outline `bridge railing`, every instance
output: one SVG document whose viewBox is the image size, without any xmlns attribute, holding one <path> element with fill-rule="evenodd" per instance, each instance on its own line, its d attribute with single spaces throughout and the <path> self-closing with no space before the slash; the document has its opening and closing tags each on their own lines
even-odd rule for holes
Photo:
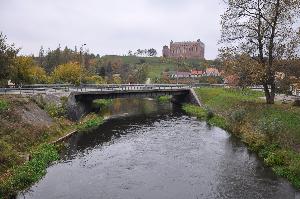
<svg viewBox="0 0 300 199">
<path fill-rule="evenodd" d="M 120 91 L 129 90 L 142 90 L 165 89 L 171 89 L 180 88 L 189 87 L 188 85 L 180 84 L 85 84 L 75 88 L 78 91 L 85 91 L 88 89 L 101 90 L 99 91 L 110 90 L 122 90 Z"/>
<path fill-rule="evenodd" d="M 123 91 L 130 90 L 139 90 L 168 89 L 185 88 L 191 86 L 184 84 L 83 84 L 78 86 L 71 84 L 34 84 L 32 85 L 24 85 L 20 87 L 0 88 L 0 93 L 5 94 L 31 94 L 38 93 L 55 92 L 59 91 L 62 92 L 81 91 L 98 90 L 102 91 L 117 90 Z"/>
</svg>

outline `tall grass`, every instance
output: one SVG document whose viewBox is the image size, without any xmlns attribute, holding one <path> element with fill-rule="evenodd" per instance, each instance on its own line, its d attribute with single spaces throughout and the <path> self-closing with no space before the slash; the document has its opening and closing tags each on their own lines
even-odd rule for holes
<svg viewBox="0 0 300 199">
<path fill-rule="evenodd" d="M 206 119 L 209 123 L 231 131 L 241 138 L 252 150 L 257 152 L 263 159 L 266 165 L 272 167 L 275 173 L 288 179 L 295 187 L 300 188 L 300 156 L 299 152 L 300 140 L 300 108 L 291 105 L 281 104 L 267 105 L 262 98 L 264 96 L 262 92 L 254 91 L 248 89 L 244 90 L 217 88 L 201 88 L 196 90 L 197 95 L 199 96 L 206 109 L 188 105 L 184 106 L 184 110 L 196 116 L 201 119 Z M 207 119 L 207 110 L 211 110 L 214 114 L 213 118 Z"/>
</svg>

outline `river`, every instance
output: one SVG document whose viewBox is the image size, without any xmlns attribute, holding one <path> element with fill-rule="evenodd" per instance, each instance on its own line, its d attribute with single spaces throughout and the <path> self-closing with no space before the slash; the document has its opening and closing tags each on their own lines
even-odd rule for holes
<svg viewBox="0 0 300 199">
<path fill-rule="evenodd" d="M 89 198 L 114 199 L 156 199 L 160 198 L 164 199 L 237 198 L 251 199 L 260 198 L 292 199 L 299 197 L 293 187 L 286 181 L 275 176 L 273 172 L 262 164 L 255 154 L 251 153 L 242 142 L 220 128 L 208 126 L 205 122 L 199 121 L 184 114 L 180 108 L 169 103 L 159 103 L 154 100 L 145 99 L 139 100 L 129 100 L 124 99 L 115 101 L 103 114 L 110 117 L 105 123 L 95 130 L 88 133 L 77 134 L 70 138 L 67 149 L 62 153 L 62 159 L 48 168 L 46 176 L 27 191 L 19 194 L 18 198 L 47 199 L 58 198 L 75 199 L 80 198 L 85 199 Z"/>
</svg>

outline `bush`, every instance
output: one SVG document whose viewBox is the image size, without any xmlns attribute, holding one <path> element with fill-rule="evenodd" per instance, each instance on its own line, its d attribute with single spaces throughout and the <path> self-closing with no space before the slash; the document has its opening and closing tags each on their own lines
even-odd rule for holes
<svg viewBox="0 0 300 199">
<path fill-rule="evenodd" d="M 7 110 L 9 107 L 9 106 L 8 102 L 4 100 L 0 100 L 0 113 Z"/>
<path fill-rule="evenodd" d="M 212 110 L 208 109 L 205 111 L 207 112 L 206 115 L 206 119 L 209 120 L 213 118 L 214 116 L 214 114 Z"/>
<path fill-rule="evenodd" d="M 279 153 L 275 151 L 276 152 L 270 152 L 266 158 L 264 158 L 264 162 L 265 162 L 267 166 L 282 166 L 284 163 L 284 157 L 281 155 L 284 153 Z"/>
<path fill-rule="evenodd" d="M 48 103 L 50 104 L 46 104 L 45 107 L 46 112 L 52 117 L 55 118 L 64 116 L 66 114 L 66 110 L 65 107 L 64 107 L 60 105 L 58 105 L 54 103 Z"/>
<path fill-rule="evenodd" d="M 86 116 L 83 121 L 79 124 L 77 128 L 78 130 L 83 132 L 88 131 L 96 127 L 97 127 L 103 123 L 103 118 L 95 114 L 91 114 L 87 116 Z"/>
<path fill-rule="evenodd" d="M 265 117 L 265 118 L 259 120 L 257 127 L 259 131 L 269 136 L 269 138 L 273 139 L 278 133 L 283 132 L 281 131 L 285 128 L 284 127 L 281 121 L 277 118 L 276 117 L 268 118 Z"/>
<path fill-rule="evenodd" d="M 278 149 L 279 149 L 279 145 L 277 144 L 271 144 L 264 147 L 264 148 L 259 151 L 259 157 L 264 158 L 268 157 L 269 153 L 270 153 Z"/>
<path fill-rule="evenodd" d="M 255 132 L 249 131 L 245 131 L 245 129 L 242 135 L 242 140 L 249 146 L 251 150 L 255 151 L 259 151 L 265 147 L 266 143 L 266 136 L 263 134 Z"/>
<path fill-rule="evenodd" d="M 243 110 L 238 110 L 233 112 L 231 115 L 230 120 L 231 118 L 232 122 L 240 124 L 241 123 L 244 121 L 246 115 L 246 111 L 242 109 Z"/>
</svg>

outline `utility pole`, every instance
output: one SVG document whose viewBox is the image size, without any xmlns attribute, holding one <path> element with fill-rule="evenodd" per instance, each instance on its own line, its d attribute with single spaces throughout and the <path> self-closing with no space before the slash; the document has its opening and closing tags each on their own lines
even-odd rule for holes
<svg viewBox="0 0 300 199">
<path fill-rule="evenodd" d="M 82 44 L 80 48 L 80 69 L 83 69 L 82 67 L 83 63 L 82 64 L 83 60 L 83 51 L 82 53 L 83 49 L 83 46 L 86 46 L 86 44 Z M 80 72 L 80 86 L 82 92 L 82 70 Z"/>
</svg>

